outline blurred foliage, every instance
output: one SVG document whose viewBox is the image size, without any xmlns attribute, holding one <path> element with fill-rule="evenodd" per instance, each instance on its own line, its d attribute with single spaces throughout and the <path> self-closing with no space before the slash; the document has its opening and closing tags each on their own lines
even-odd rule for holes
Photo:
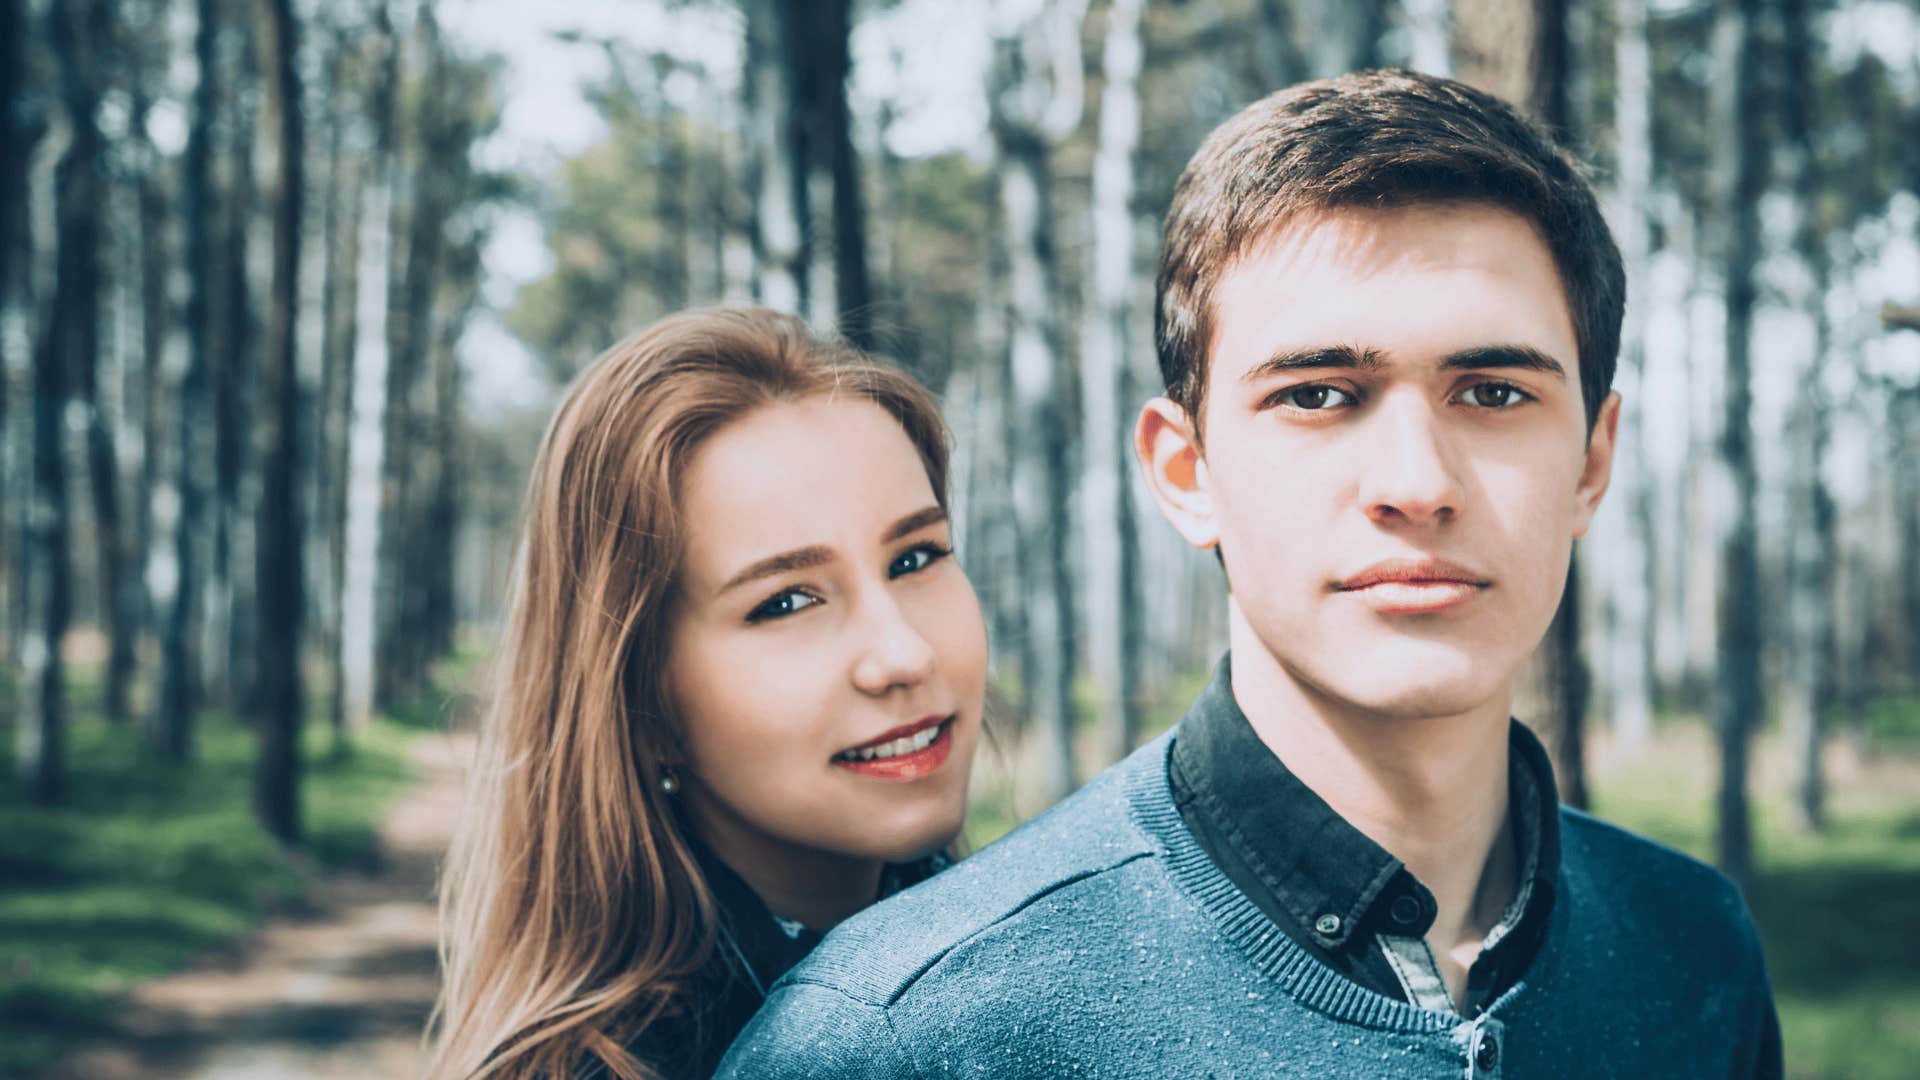
<svg viewBox="0 0 1920 1080">
<path fill-rule="evenodd" d="M 696 128 L 688 117 L 657 115 L 631 104 L 602 108 L 610 127 L 605 140 L 564 162 L 551 202 L 542 208 L 552 269 L 521 289 L 505 317 L 506 325 L 544 360 L 556 382 L 565 382 L 588 361 L 621 338 L 687 302 L 685 249 L 687 183 L 696 157 L 707 172 L 719 170 L 717 134 Z M 662 209 L 676 206 L 681 210 L 670 218 Z"/>
<path fill-rule="evenodd" d="M 58 810 L 28 806 L 12 781 L 12 738 L 0 745 L 0 852 L 0 908 L 0 1075 L 17 1075 L 39 1067 L 72 1045 L 110 1030 L 114 999 L 136 982 L 166 974 L 204 954 L 227 946 L 268 914 L 297 905 L 315 871 L 343 867 L 378 868 L 377 827 L 388 806 L 416 779 L 406 753 L 414 734 L 383 720 L 371 725 L 343 752 L 330 752 L 325 725 L 310 723 L 305 728 L 307 772 L 301 799 L 307 834 L 305 853 L 280 848 L 254 818 L 250 801 L 256 738 L 235 719 L 212 711 L 201 716 L 195 762 L 174 762 L 149 751 L 138 728 L 111 726 L 99 713 L 98 671 L 83 668 L 72 681 L 71 799 Z"/>
</svg>

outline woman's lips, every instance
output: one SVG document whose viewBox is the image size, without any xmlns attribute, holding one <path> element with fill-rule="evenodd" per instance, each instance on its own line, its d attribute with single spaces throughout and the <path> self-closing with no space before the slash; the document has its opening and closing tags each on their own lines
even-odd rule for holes
<svg viewBox="0 0 1920 1080">
<path fill-rule="evenodd" d="M 912 781 L 928 776 L 941 768 L 951 754 L 953 739 L 952 732 L 954 717 L 950 716 L 939 722 L 936 736 L 924 747 L 886 757 L 877 757 L 865 760 L 839 755 L 832 760 L 834 765 L 870 778 L 891 781 Z"/>
</svg>

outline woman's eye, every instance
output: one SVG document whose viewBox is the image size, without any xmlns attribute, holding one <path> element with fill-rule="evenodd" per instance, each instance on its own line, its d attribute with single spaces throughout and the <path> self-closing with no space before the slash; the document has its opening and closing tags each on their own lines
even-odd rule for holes
<svg viewBox="0 0 1920 1080">
<path fill-rule="evenodd" d="M 1356 397 L 1346 390 L 1323 384 L 1312 384 L 1292 388 L 1282 392 L 1281 401 L 1295 408 L 1307 411 L 1322 411 L 1335 407 L 1356 404 Z"/>
<path fill-rule="evenodd" d="M 769 598 L 753 609 L 747 616 L 748 623 L 755 623 L 790 615 L 821 602 L 819 599 L 799 589 L 789 589 Z"/>
<path fill-rule="evenodd" d="M 950 550 L 941 546 L 929 543 L 916 546 L 904 552 L 893 560 L 888 569 L 889 577 L 895 578 L 921 570 L 949 554 Z"/>
<path fill-rule="evenodd" d="M 1499 382 L 1487 382 L 1468 387 L 1461 396 L 1468 404 L 1489 409 L 1506 409 L 1532 398 L 1513 384 Z"/>
</svg>

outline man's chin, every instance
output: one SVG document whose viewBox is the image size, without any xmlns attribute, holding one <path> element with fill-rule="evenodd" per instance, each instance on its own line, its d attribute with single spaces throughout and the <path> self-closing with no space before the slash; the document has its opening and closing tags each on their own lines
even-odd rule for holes
<svg viewBox="0 0 1920 1080">
<path fill-rule="evenodd" d="M 1507 700 L 1511 687 L 1511 673 L 1495 671 L 1457 656 L 1435 656 L 1413 664 L 1402 658 L 1380 658 L 1378 662 L 1328 664 L 1321 667 L 1322 678 L 1309 677 L 1317 693 L 1344 710 L 1371 713 L 1385 719 L 1412 720 L 1446 716 L 1458 716 L 1486 709 L 1492 702 Z"/>
<path fill-rule="evenodd" d="M 1465 687 L 1446 685 L 1418 684 L 1386 688 L 1374 686 L 1356 690 L 1352 695 L 1340 695 L 1351 709 L 1387 720 L 1421 720 L 1439 717 L 1460 716 L 1484 709 L 1495 697 L 1483 687 Z"/>
</svg>

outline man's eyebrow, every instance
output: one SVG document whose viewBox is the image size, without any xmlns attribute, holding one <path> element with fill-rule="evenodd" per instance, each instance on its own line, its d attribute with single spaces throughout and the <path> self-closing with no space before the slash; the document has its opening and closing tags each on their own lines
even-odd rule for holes
<svg viewBox="0 0 1920 1080">
<path fill-rule="evenodd" d="M 1564 380 L 1567 374 L 1561 363 L 1545 353 L 1528 346 L 1518 345 L 1494 345 L 1463 350 L 1449 355 L 1441 363 L 1442 370 L 1476 370 L 1510 368 L 1519 368 L 1549 374 Z"/>
<path fill-rule="evenodd" d="M 931 525 L 947 520 L 948 516 L 947 511 L 936 504 L 906 515 L 890 526 L 883 535 L 882 542 L 891 542 Z"/>
<path fill-rule="evenodd" d="M 1359 349 L 1349 346 L 1310 346 L 1278 353 L 1252 368 L 1244 377 L 1244 381 L 1255 382 L 1270 376 L 1290 371 L 1333 368 L 1375 370 L 1384 364 L 1381 353 L 1372 349 Z"/>
<path fill-rule="evenodd" d="M 814 545 L 781 553 L 756 561 L 736 574 L 716 591 L 717 596 L 747 583 L 789 572 L 823 565 L 833 560 L 833 553 L 826 546 Z M 888 543 L 948 518 L 947 511 L 935 505 L 913 512 L 895 521 L 883 532 L 882 543 Z"/>
<path fill-rule="evenodd" d="M 796 570 L 819 566 L 831 561 L 833 557 L 829 548 L 817 545 L 792 550 L 756 561 L 735 575 L 717 590 L 716 595 L 723 594 L 739 586 L 761 579 Z"/>
</svg>

